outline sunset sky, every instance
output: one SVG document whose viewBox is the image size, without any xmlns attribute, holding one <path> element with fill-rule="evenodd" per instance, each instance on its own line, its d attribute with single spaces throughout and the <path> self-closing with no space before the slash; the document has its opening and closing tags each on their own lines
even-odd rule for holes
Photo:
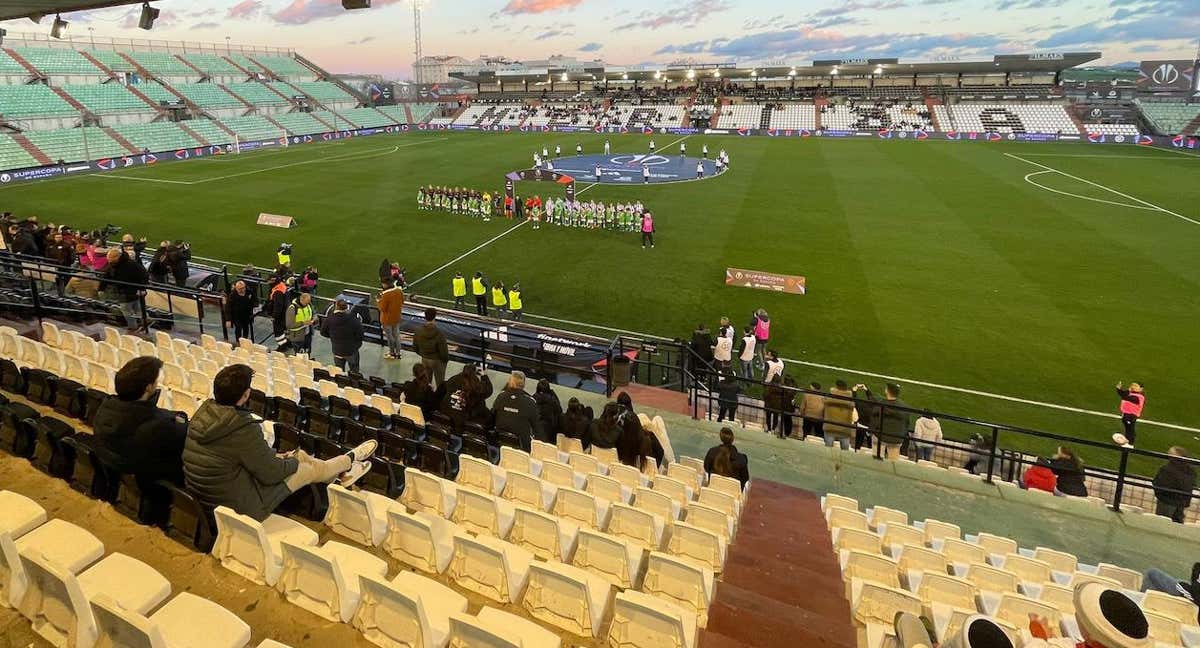
<svg viewBox="0 0 1200 648">
<path fill-rule="evenodd" d="M 612 64 L 661 63 L 682 59 L 729 62 L 785 59 L 791 62 L 864 56 L 929 58 L 940 55 L 979 56 L 1011 52 L 1102 51 L 1104 64 L 1156 58 L 1190 58 L 1195 55 L 1200 28 L 1197 0 L 704 0 L 666 0 L 656 3 L 634 0 L 424 0 L 423 25 L 424 54 L 452 54 L 471 58 L 484 54 L 531 60 L 555 54 L 602 59 Z M 117 37 L 241 43 L 293 47 L 332 72 L 368 72 L 409 79 L 413 57 L 411 0 L 374 0 L 372 9 L 345 12 L 337 0 L 163 0 L 155 3 L 163 12 L 152 33 L 136 29 L 137 6 L 67 15 L 72 38 Z M 10 32 L 49 32 L 48 18 L 40 26 L 23 19 L 2 24 Z"/>
</svg>

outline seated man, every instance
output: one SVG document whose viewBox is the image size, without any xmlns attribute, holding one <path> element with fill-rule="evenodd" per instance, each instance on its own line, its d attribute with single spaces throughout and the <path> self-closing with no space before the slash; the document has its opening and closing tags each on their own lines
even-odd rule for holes
<svg viewBox="0 0 1200 648">
<path fill-rule="evenodd" d="M 132 474 L 149 481 L 162 479 L 180 485 L 185 481 L 181 457 L 187 432 L 187 425 L 174 414 L 155 406 L 160 392 L 158 382 L 162 361 L 149 355 L 131 359 L 114 375 L 116 396 L 107 398 L 98 408 L 93 426 L 96 453 L 104 463 L 121 472 Z"/>
<path fill-rule="evenodd" d="M 368 440 L 347 453 L 328 460 L 318 460 L 301 451 L 278 456 L 265 439 L 260 420 L 244 407 L 250 396 L 253 371 L 249 366 L 236 364 L 223 368 L 214 379 L 213 398 L 204 402 L 192 417 L 183 454 L 183 466 L 187 485 L 207 507 L 225 506 L 261 521 L 267 518 L 289 495 L 310 484 L 331 482 L 341 474 L 341 484 L 348 487 L 369 471 L 369 459 L 376 449 L 377 441 Z"/>
</svg>

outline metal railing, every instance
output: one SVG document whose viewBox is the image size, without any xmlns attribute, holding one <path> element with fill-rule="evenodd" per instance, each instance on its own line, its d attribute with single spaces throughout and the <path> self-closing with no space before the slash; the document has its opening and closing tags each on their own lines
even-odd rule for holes
<svg viewBox="0 0 1200 648">
<path fill-rule="evenodd" d="M 22 46 L 63 49 L 124 50 L 178 53 L 204 53 L 225 54 L 232 53 L 292 55 L 296 51 L 292 48 L 258 45 L 237 44 L 226 41 L 226 43 L 178 41 L 155 39 L 121 38 L 98 36 L 91 32 L 84 34 L 77 32 L 64 34 L 62 39 L 53 38 L 47 33 L 8 31 L 4 37 L 5 47 Z"/>
</svg>

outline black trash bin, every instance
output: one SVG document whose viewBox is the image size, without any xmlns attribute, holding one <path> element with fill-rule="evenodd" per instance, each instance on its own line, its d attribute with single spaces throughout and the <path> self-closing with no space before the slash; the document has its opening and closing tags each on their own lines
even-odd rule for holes
<svg viewBox="0 0 1200 648">
<path fill-rule="evenodd" d="M 618 355 L 612 358 L 612 378 L 614 386 L 623 386 L 628 385 L 631 381 L 632 362 L 626 355 Z"/>
</svg>

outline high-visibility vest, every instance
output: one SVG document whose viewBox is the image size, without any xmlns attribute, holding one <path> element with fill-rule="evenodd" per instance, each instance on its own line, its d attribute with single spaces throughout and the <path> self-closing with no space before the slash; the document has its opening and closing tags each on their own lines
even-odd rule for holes
<svg viewBox="0 0 1200 648">
<path fill-rule="evenodd" d="M 308 325 L 313 318 L 313 312 L 311 304 L 307 306 L 302 305 L 298 302 L 294 302 L 296 327 L 288 330 L 295 331 L 299 331 Z"/>
<path fill-rule="evenodd" d="M 454 277 L 452 281 L 453 291 L 453 296 L 458 297 L 462 297 L 466 295 L 466 280 L 462 277 Z"/>
<path fill-rule="evenodd" d="M 493 304 L 496 306 L 504 306 L 506 303 L 506 301 L 503 289 L 498 287 L 493 287 L 492 292 Z"/>
<path fill-rule="evenodd" d="M 277 255 L 278 265 L 289 265 L 291 261 L 291 256 L 282 252 L 278 252 Z"/>
<path fill-rule="evenodd" d="M 472 287 L 473 295 L 477 296 L 481 296 L 486 294 L 486 289 L 483 280 L 480 278 L 476 277 L 472 279 Z"/>
<path fill-rule="evenodd" d="M 1142 393 L 1130 392 L 1129 396 L 1137 399 L 1137 402 L 1133 402 L 1122 399 L 1120 406 L 1120 410 L 1122 414 L 1128 414 L 1137 417 L 1141 416 L 1145 402 L 1145 397 Z"/>
<path fill-rule="evenodd" d="M 511 311 L 512 310 L 516 311 L 522 309 L 521 295 L 519 290 L 510 290 L 508 296 Z"/>
</svg>

